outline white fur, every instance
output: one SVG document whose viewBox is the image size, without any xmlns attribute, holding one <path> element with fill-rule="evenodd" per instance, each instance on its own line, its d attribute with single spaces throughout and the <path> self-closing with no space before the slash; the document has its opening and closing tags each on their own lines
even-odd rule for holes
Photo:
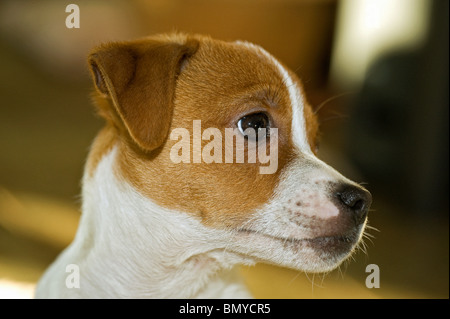
<svg viewBox="0 0 450 319">
<path fill-rule="evenodd" d="M 297 85 L 292 79 L 286 69 L 272 56 L 265 50 L 261 49 L 264 54 L 268 56 L 276 66 L 281 74 L 286 87 L 289 93 L 290 100 L 292 109 L 292 137 L 294 145 L 301 151 L 304 152 L 312 153 L 310 146 L 307 139 L 306 126 L 304 115 L 304 103 L 303 98 Z"/>
<path fill-rule="evenodd" d="M 231 233 L 207 228 L 194 218 L 186 214 L 162 208 L 140 194 L 126 182 L 118 177 L 114 169 L 117 148 L 114 149 L 102 159 L 93 177 L 85 175 L 83 183 L 83 213 L 75 240 L 46 272 L 38 285 L 36 297 L 59 298 L 133 298 L 146 297 L 169 298 L 190 298 L 206 296 L 213 297 L 244 298 L 250 296 L 241 283 L 230 272 L 233 265 L 237 263 L 251 264 L 252 262 L 226 250 Z M 65 282 L 68 275 L 65 271 L 68 264 L 77 264 L 80 269 L 80 288 L 67 288 Z"/>
<path fill-rule="evenodd" d="M 292 138 L 295 146 L 302 152 L 312 153 L 310 146 L 307 139 L 306 126 L 305 120 L 303 115 L 304 113 L 304 100 L 297 85 L 290 76 L 288 72 L 277 59 L 261 47 L 249 42 L 241 41 L 236 41 L 236 44 L 244 46 L 264 55 L 270 62 L 274 64 L 279 72 L 288 91 L 292 109 Z"/>
</svg>

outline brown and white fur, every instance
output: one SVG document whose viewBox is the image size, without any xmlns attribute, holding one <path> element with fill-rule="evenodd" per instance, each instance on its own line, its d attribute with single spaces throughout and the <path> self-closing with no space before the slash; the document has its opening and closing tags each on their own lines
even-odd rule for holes
<svg viewBox="0 0 450 319">
<path fill-rule="evenodd" d="M 306 100 L 300 81 L 296 75 L 262 48 L 247 42 L 225 42 L 198 35 L 171 34 L 150 37 L 135 41 L 105 44 L 95 49 L 89 56 L 89 62 L 97 92 L 95 97 L 99 113 L 105 118 L 106 124 L 93 143 L 83 177 L 82 214 L 77 233 L 73 242 L 48 269 L 38 284 L 36 296 L 40 298 L 128 298 L 151 297 L 162 298 L 251 297 L 233 270 L 234 265 L 264 262 L 308 272 L 324 272 L 332 270 L 351 254 L 362 235 L 371 201 L 371 195 L 359 185 L 347 179 L 315 156 L 318 122 Z M 255 112 L 267 113 L 272 126 L 278 129 L 278 168 L 274 174 L 260 174 L 256 163 L 173 163 L 168 155 L 175 142 L 167 137 L 174 128 L 192 129 L 193 120 L 202 120 L 202 127 L 235 128 L 238 119 Z M 66 266 L 72 264 L 79 266 L 80 288 L 68 288 Z"/>
</svg>

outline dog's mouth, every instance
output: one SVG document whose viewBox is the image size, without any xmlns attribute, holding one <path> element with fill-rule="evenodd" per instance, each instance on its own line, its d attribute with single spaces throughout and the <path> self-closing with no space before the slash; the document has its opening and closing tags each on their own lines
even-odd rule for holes
<svg viewBox="0 0 450 319">
<path fill-rule="evenodd" d="M 298 270 L 316 273 L 330 271 L 334 269 L 346 259 L 355 250 L 362 235 L 362 227 L 355 227 L 341 232 L 319 234 L 315 236 L 300 238 L 293 235 L 289 236 L 280 236 L 266 232 L 248 228 L 243 228 L 236 230 L 235 236 L 235 251 L 260 261 L 269 263 Z"/>
<path fill-rule="evenodd" d="M 340 250 L 350 250 L 354 245 L 357 241 L 357 237 L 355 233 L 351 233 L 343 235 L 325 236 L 317 237 L 310 239 L 303 239 L 303 241 L 307 242 L 309 246 L 314 248 L 321 249 L 326 249 L 335 251 Z"/>
<path fill-rule="evenodd" d="M 280 237 L 249 229 L 239 229 L 238 232 L 244 235 L 259 237 L 267 240 L 276 241 L 282 243 L 285 248 L 297 249 L 308 248 L 329 253 L 341 254 L 350 252 L 359 240 L 359 231 L 355 229 L 355 230 L 342 234 L 337 234 L 320 236 L 309 238 Z"/>
</svg>

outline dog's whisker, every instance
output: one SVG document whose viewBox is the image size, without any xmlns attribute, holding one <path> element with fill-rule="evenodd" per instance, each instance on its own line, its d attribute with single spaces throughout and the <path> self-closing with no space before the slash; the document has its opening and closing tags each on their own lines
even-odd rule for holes
<svg viewBox="0 0 450 319">
<path fill-rule="evenodd" d="M 305 276 L 307 279 L 311 284 L 311 294 L 313 297 L 314 291 L 314 274 L 312 274 L 313 276 L 313 278 L 311 279 L 306 271 L 305 273 L 304 271 Z"/>
<path fill-rule="evenodd" d="M 344 274 L 342 270 L 342 266 L 346 265 L 348 261 L 346 260 L 343 264 L 339 265 L 337 269 L 338 275 L 340 277 L 343 279 L 344 278 Z"/>
<path fill-rule="evenodd" d="M 303 65 L 300 65 L 294 69 L 293 72 L 296 73 L 302 68 L 303 68 Z"/>
<path fill-rule="evenodd" d="M 371 240 L 373 239 L 367 236 L 363 235 L 363 239 L 361 240 L 365 239 L 369 241 L 373 246 L 374 244 L 375 243 Z"/>
<path fill-rule="evenodd" d="M 358 246 L 356 247 L 360 250 L 366 255 L 368 255 L 367 246 L 364 240 L 365 239 L 361 239 L 361 240 Z"/>
<path fill-rule="evenodd" d="M 376 237 L 372 234 L 371 234 L 366 231 L 365 231 L 362 236 L 365 238 L 370 239 L 375 239 Z"/>
<path fill-rule="evenodd" d="M 380 230 L 375 227 L 374 227 L 370 225 L 366 225 L 366 229 L 372 230 L 378 232 L 382 232 Z"/>
<path fill-rule="evenodd" d="M 321 282 L 320 287 L 324 287 L 324 281 L 325 279 L 328 274 L 329 273 L 322 273 L 322 277 L 321 275 L 322 279 Z"/>
<path fill-rule="evenodd" d="M 316 107 L 314 109 L 314 114 L 317 114 L 321 109 L 332 101 L 342 97 L 345 96 L 352 95 L 356 93 L 354 92 L 344 92 L 340 94 L 338 94 L 327 99 L 320 104 Z"/>
<path fill-rule="evenodd" d="M 297 271 L 295 276 L 289 281 L 288 286 L 289 286 L 300 276 L 301 272 L 299 271 Z"/>
<path fill-rule="evenodd" d="M 334 120 L 339 119 L 346 119 L 350 117 L 347 115 L 342 114 L 338 113 L 333 116 L 329 116 L 325 118 L 323 118 L 321 119 L 321 123 L 323 123 Z"/>
</svg>

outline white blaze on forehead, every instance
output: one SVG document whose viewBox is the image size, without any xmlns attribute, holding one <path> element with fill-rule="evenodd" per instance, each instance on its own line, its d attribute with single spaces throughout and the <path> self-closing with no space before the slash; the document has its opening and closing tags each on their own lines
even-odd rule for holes
<svg viewBox="0 0 450 319">
<path fill-rule="evenodd" d="M 304 101 L 297 84 L 293 80 L 286 69 L 281 64 L 281 63 L 265 50 L 257 45 L 248 42 L 236 41 L 236 43 L 252 49 L 262 54 L 272 62 L 277 68 L 288 91 L 292 109 L 292 119 L 291 123 L 293 144 L 301 151 L 304 152 L 312 153 L 307 137 L 305 120 L 304 115 Z"/>
</svg>

